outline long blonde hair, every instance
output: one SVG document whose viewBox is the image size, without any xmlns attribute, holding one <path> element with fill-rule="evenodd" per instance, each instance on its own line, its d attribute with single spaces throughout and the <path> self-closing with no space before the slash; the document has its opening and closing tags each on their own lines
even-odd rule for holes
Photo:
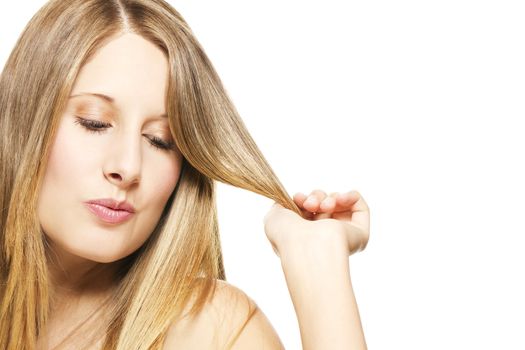
<svg viewBox="0 0 525 350">
<path fill-rule="evenodd" d="M 153 43 L 167 55 L 169 68 L 166 108 L 173 137 L 184 157 L 181 176 L 154 231 L 141 248 L 123 260 L 117 287 L 110 303 L 112 317 L 106 329 L 103 349 L 161 349 L 168 326 L 182 316 L 182 312 L 192 301 L 190 314 L 198 313 L 214 290 L 216 279 L 226 280 L 222 259 L 215 203 L 215 180 L 263 195 L 300 214 L 299 210 L 286 192 L 251 137 L 230 100 L 215 70 L 187 24 L 178 12 L 162 0 L 51 0 L 34 15 L 18 40 L 0 76 L 0 206 L 0 349 L 34 349 L 37 339 L 47 324 L 51 297 L 45 239 L 36 214 L 36 203 L 51 144 L 74 81 L 80 69 L 100 46 L 116 34 L 123 32 L 135 32 Z"/>
</svg>

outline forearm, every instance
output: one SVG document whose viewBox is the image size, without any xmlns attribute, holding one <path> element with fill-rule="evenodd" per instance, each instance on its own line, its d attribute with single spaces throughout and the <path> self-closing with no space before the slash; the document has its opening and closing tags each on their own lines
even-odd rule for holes
<svg viewBox="0 0 525 350">
<path fill-rule="evenodd" d="M 306 350 L 329 349 L 353 350 L 366 349 L 366 345 L 357 305 L 351 283 L 348 256 L 330 246 L 337 243 L 325 242 L 323 247 L 316 244 L 306 245 L 296 249 L 281 258 L 281 262 L 291 297 L 298 319 L 303 347 Z"/>
</svg>

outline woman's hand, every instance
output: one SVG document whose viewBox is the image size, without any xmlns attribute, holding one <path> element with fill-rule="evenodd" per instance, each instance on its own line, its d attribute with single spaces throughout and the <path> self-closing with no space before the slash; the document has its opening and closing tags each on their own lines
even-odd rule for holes
<svg viewBox="0 0 525 350">
<path fill-rule="evenodd" d="M 307 196 L 301 193 L 295 194 L 293 200 L 301 211 L 302 216 L 275 203 L 265 217 L 264 221 L 266 234 L 276 253 L 280 257 L 288 289 L 297 315 L 303 348 L 315 350 L 320 349 L 366 349 L 367 347 L 351 282 L 348 260 L 348 255 L 365 248 L 369 238 L 369 210 L 367 204 L 356 190 L 345 193 L 332 193 L 328 195 L 319 189 Z"/>
<path fill-rule="evenodd" d="M 301 209 L 302 217 L 276 203 L 272 207 L 264 218 L 264 226 L 265 232 L 276 254 L 280 257 L 290 251 L 303 248 L 306 246 L 311 247 L 319 246 L 324 248 L 323 244 L 327 243 L 341 250 L 347 256 L 364 249 L 368 243 L 370 231 L 370 218 L 368 205 L 357 191 L 342 193 L 335 192 L 328 195 L 320 190 L 314 190 L 308 196 L 301 193 L 296 193 L 293 198 L 297 206 Z"/>
</svg>

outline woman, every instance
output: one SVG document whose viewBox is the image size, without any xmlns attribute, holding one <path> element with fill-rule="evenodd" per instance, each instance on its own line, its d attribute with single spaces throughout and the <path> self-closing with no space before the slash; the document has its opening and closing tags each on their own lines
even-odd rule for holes
<svg viewBox="0 0 525 350">
<path fill-rule="evenodd" d="M 276 349 L 283 348 L 278 336 L 260 309 L 244 292 L 225 282 L 215 206 L 214 181 L 219 181 L 264 195 L 276 202 L 264 219 L 264 230 L 281 262 L 297 315 L 304 349 L 362 349 L 366 347 L 349 275 L 348 255 L 365 248 L 369 234 L 369 209 L 357 191 L 327 194 L 318 189 L 307 196 L 299 193 L 290 199 L 245 128 L 206 55 L 180 15 L 163 0 L 52 0 L 39 10 L 26 27 L 7 62 L 0 79 L 1 192 L 0 348 L 5 349 Z"/>
</svg>

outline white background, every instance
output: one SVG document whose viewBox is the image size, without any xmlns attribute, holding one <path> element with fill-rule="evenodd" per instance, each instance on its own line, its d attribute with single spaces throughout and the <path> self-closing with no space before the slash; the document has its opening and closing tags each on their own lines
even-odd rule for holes
<svg viewBox="0 0 525 350">
<path fill-rule="evenodd" d="M 366 250 L 349 258 L 352 278 L 369 349 L 525 349 L 524 220 L 525 179 L 523 123 L 525 114 L 525 12 L 521 1 L 332 1 L 217 1 L 173 0 L 172 5 L 183 15 L 210 57 L 252 135 L 290 194 L 320 188 L 327 191 L 359 190 L 371 207 L 371 238 Z M 223 185 L 219 187 L 219 216 L 228 280 L 253 298 L 270 319 L 287 349 L 300 349 L 299 330 L 279 261 L 264 234 L 262 219 L 273 202 L 252 193 Z M 0 13 L 0 60 L 2 67 L 24 25 L 45 1 L 28 1 L 2 6 Z"/>
</svg>

